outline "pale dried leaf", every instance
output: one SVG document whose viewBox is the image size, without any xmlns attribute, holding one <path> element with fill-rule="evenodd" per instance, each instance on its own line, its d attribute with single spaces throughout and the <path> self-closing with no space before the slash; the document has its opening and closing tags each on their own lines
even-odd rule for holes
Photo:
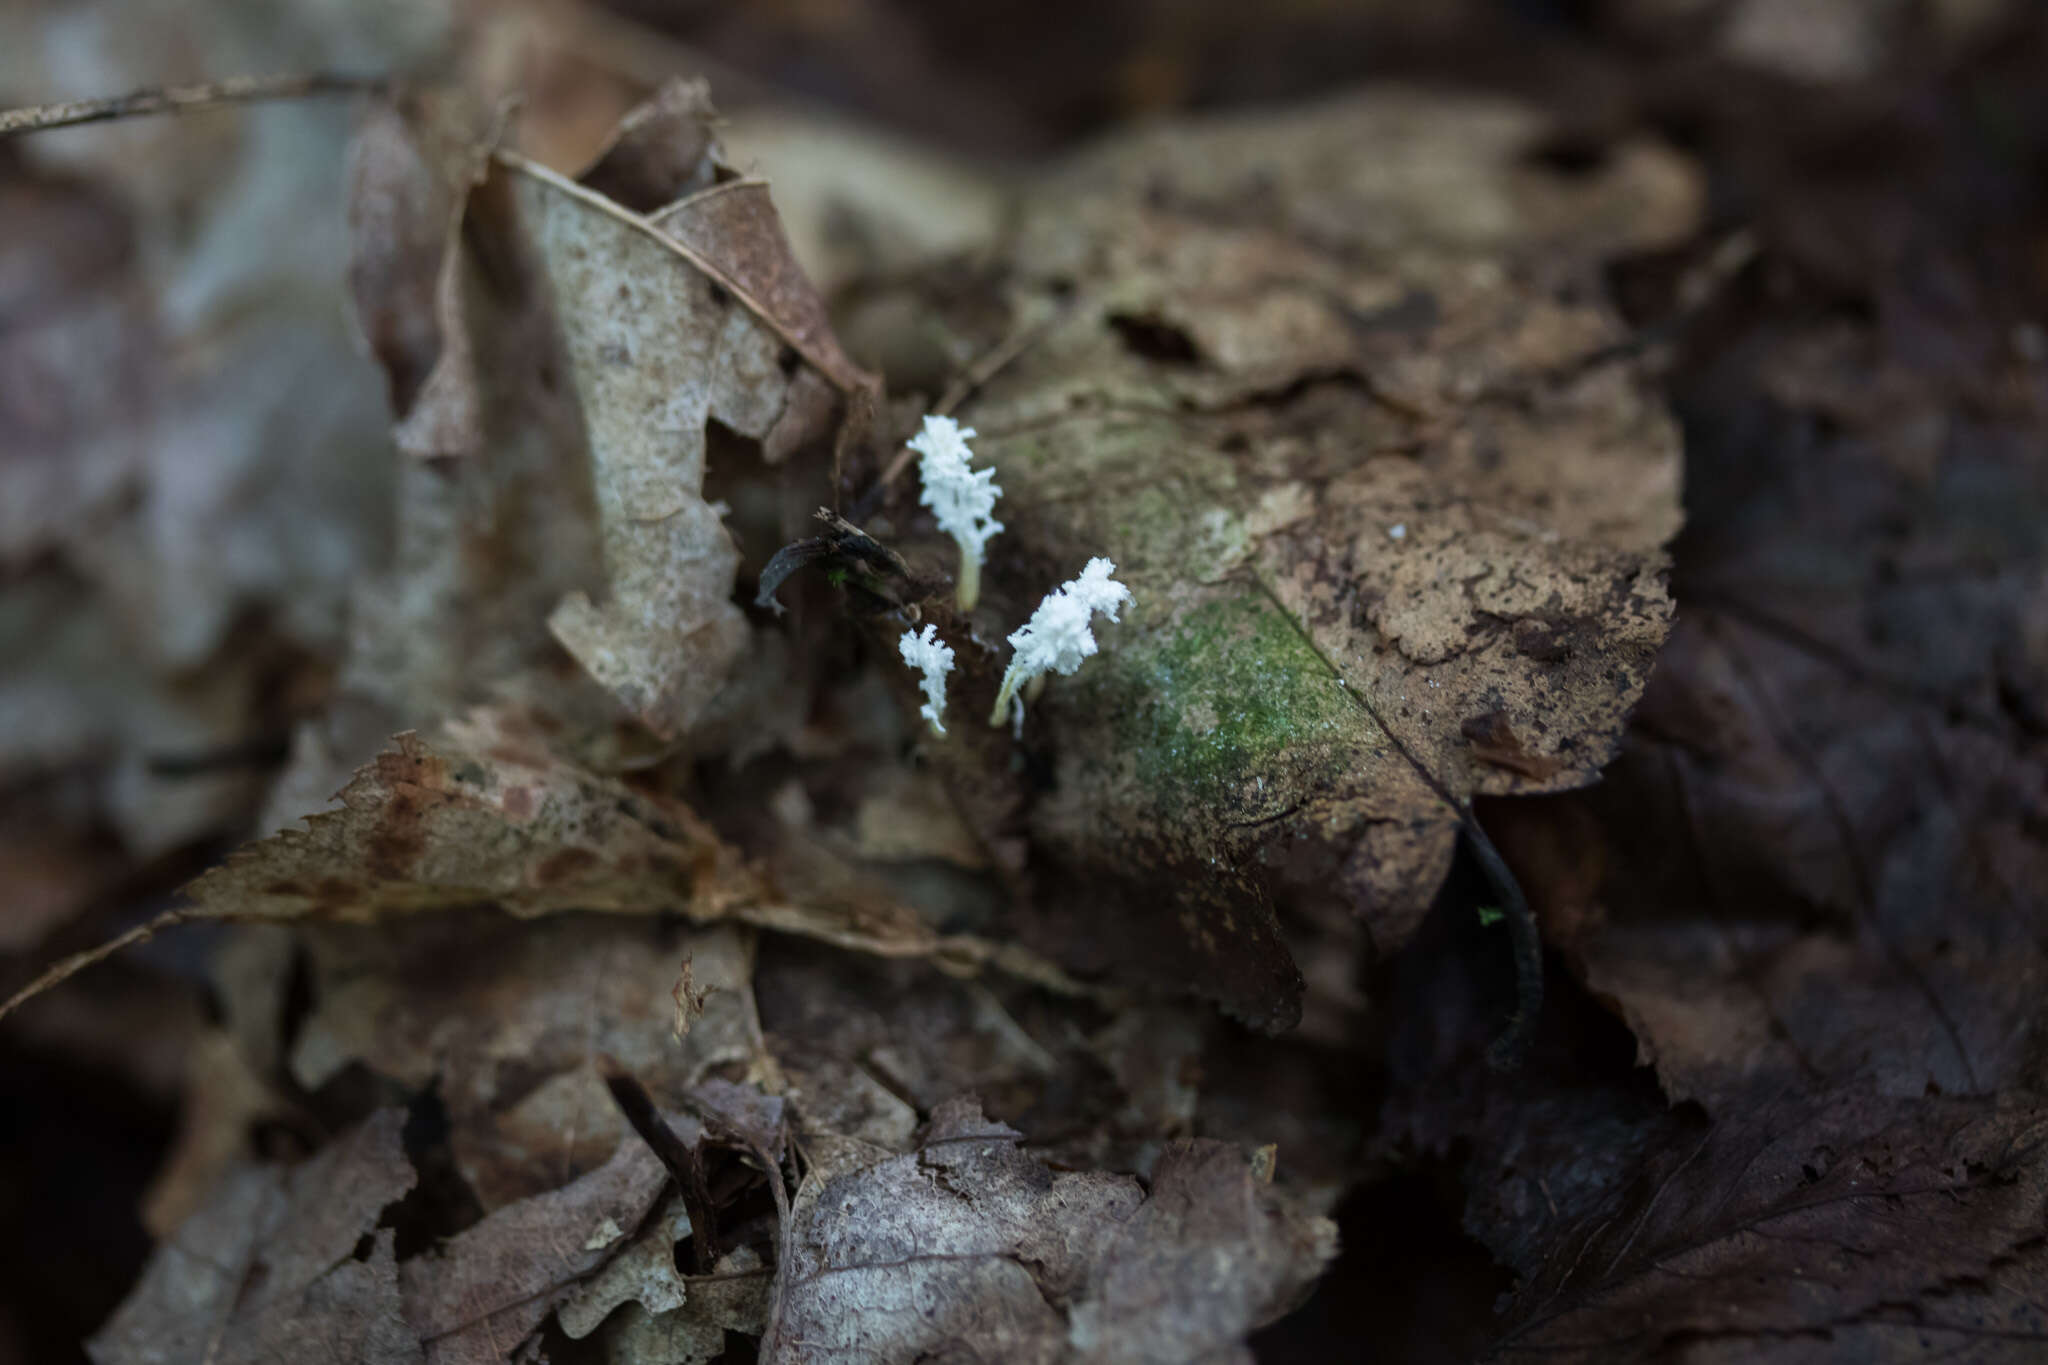
<svg viewBox="0 0 2048 1365">
<path fill-rule="evenodd" d="M 639 1304 L 629 1304 L 605 1323 L 602 1336 L 613 1365 L 704 1365 L 725 1355 L 725 1334 L 730 1331 L 758 1337 L 765 1329 L 772 1272 L 750 1248 L 740 1248 L 720 1259 L 712 1276 L 688 1280 L 688 1300 L 680 1309 L 650 1315 Z"/>
<path fill-rule="evenodd" d="M 718 513 L 702 497 L 709 423 L 759 442 L 771 461 L 822 434 L 832 407 L 830 385 L 859 381 L 833 341 L 819 301 L 791 257 L 762 185 L 717 182 L 650 216 L 519 162 L 518 194 L 552 291 L 589 437 L 607 583 L 602 601 L 572 590 L 553 611 L 550 627 L 579 662 L 655 734 L 671 738 L 689 729 L 729 674 L 748 640 L 744 620 L 731 601 L 738 556 Z M 646 116 L 596 169 L 623 186 L 673 179 L 676 167 L 625 166 L 655 144 L 648 130 L 701 122 L 700 102 L 683 98 Z M 715 147 L 700 137 L 705 163 L 713 163 Z"/>
<path fill-rule="evenodd" d="M 688 1291 L 675 1265 L 675 1244 L 691 1234 L 690 1220 L 681 1199 L 677 1198 L 590 1280 L 559 1306 L 556 1316 L 567 1336 L 578 1341 L 591 1334 L 618 1306 L 632 1302 L 651 1315 L 667 1314 L 684 1306 Z"/>
</svg>

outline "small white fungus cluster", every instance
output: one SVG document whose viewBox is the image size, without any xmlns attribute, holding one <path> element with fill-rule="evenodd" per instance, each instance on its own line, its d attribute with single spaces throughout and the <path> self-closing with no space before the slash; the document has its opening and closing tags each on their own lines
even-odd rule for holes
<svg viewBox="0 0 2048 1365">
<path fill-rule="evenodd" d="M 989 723 L 1001 726 L 1011 705 L 1022 707 L 1015 694 L 1031 679 L 1050 672 L 1071 676 L 1099 648 L 1091 630 L 1092 615 L 1099 612 L 1116 622 L 1119 608 L 1132 599 L 1129 589 L 1111 578 L 1116 566 L 1107 558 L 1091 558 L 1080 576 L 1046 596 L 1027 623 L 1008 637 L 1015 652 L 1003 680 Z"/>
<path fill-rule="evenodd" d="M 954 651 L 950 646 L 938 640 L 935 626 L 927 624 L 921 634 L 906 630 L 899 640 L 899 649 L 905 664 L 922 671 L 922 687 L 927 699 L 920 712 L 931 724 L 936 733 L 946 733 L 941 718 L 945 703 L 946 679 L 954 664 Z"/>
<path fill-rule="evenodd" d="M 1090 627 L 1097 612 L 1116 622 L 1119 608 L 1132 600 L 1128 587 L 1113 580 L 1115 566 L 1108 558 L 1091 558 L 1080 575 L 1046 596 L 1025 625 L 1008 636 L 1014 654 L 1002 681 L 990 723 L 999 727 L 1011 710 L 1021 730 L 1024 704 L 1018 690 L 1049 672 L 1070 675 L 1099 648 Z M 993 483 L 994 468 L 973 469 L 967 441 L 976 434 L 946 416 L 925 416 L 921 431 L 906 444 L 920 455 L 921 503 L 933 511 L 939 528 L 953 537 L 962 552 L 956 599 L 962 611 L 971 611 L 977 600 L 986 542 L 1005 528 L 992 515 L 1001 489 Z M 935 625 L 926 625 L 921 633 L 905 630 L 898 643 L 905 664 L 921 671 L 926 702 L 920 712 L 941 735 L 946 681 L 956 659 L 952 648 L 938 639 Z"/>
<path fill-rule="evenodd" d="M 906 444 L 920 455 L 921 503 L 933 511 L 939 528 L 954 538 L 962 556 L 957 589 L 957 602 L 963 611 L 971 611 L 977 601 L 986 542 L 1005 528 L 991 515 L 1002 489 L 993 483 L 994 468 L 971 469 L 972 453 L 966 442 L 976 433 L 945 416 L 926 416 L 920 433 Z"/>
</svg>

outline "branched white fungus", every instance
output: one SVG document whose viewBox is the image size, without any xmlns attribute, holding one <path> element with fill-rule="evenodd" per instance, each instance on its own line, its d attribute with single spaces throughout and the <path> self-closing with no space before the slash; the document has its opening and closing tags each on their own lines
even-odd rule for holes
<svg viewBox="0 0 2048 1365">
<path fill-rule="evenodd" d="M 961 611 L 970 611 L 978 600 L 981 571 L 987 541 L 1005 528 L 991 514 L 1002 489 L 993 483 L 994 468 L 971 469 L 972 453 L 966 442 L 976 433 L 945 416 L 925 416 L 921 432 L 906 444 L 920 454 L 921 503 L 933 511 L 940 529 L 953 537 L 962 554 L 957 584 L 957 600 Z"/>
<path fill-rule="evenodd" d="M 1129 589 L 1111 578 L 1116 566 L 1107 558 L 1091 559 L 1080 576 L 1046 596 L 1027 623 L 1008 637 L 1015 653 L 1003 679 L 989 724 L 1000 727 L 1011 705 L 1016 705 L 1020 719 L 1022 703 L 1015 695 L 1030 679 L 1052 672 L 1070 676 L 1098 647 L 1091 631 L 1091 616 L 1099 611 L 1113 621 L 1118 620 L 1118 608 L 1132 599 Z"/>
</svg>

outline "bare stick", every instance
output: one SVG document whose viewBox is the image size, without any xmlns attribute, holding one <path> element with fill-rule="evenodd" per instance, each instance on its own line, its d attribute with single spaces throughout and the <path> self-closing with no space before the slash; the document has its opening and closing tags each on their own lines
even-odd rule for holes
<svg viewBox="0 0 2048 1365">
<path fill-rule="evenodd" d="M 189 111 L 231 104 L 379 90 L 386 84 L 385 78 L 348 76 L 331 73 L 303 73 L 280 75 L 230 77 L 219 81 L 142 89 L 124 95 L 86 99 L 0 110 L 0 137 L 111 120 Z"/>
<path fill-rule="evenodd" d="M 163 931 L 190 921 L 228 918 L 218 913 L 197 908 L 187 907 L 165 911 L 149 921 L 95 947 L 75 954 L 56 963 L 0 1005 L 0 1020 L 29 1000 L 60 984 L 71 977 L 126 948 L 146 941 Z"/>
</svg>

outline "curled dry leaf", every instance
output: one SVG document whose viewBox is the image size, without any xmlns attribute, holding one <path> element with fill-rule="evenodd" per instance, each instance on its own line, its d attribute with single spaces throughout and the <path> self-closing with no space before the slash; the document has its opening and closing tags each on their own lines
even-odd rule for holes
<svg viewBox="0 0 2048 1365">
<path fill-rule="evenodd" d="M 671 1313 L 685 1306 L 688 1288 L 676 1268 L 675 1245 L 692 1234 L 691 1224 L 682 1199 L 675 1198 L 651 1220 L 647 1227 L 557 1308 L 557 1317 L 565 1333 L 575 1341 L 589 1337 L 617 1307 L 634 1302 L 649 1316 Z"/>
<path fill-rule="evenodd" d="M 341 808 L 308 817 L 305 829 L 288 829 L 244 848 L 186 889 L 197 906 L 240 917 L 370 919 L 454 907 L 492 903 L 517 916 L 580 908 L 642 913 L 673 909 L 714 920 L 760 890 L 752 877 L 698 818 L 679 802 L 582 769 L 551 754 L 537 718 L 513 710 L 482 710 L 447 726 L 447 739 L 429 743 L 410 733 L 358 773 L 341 795 Z"/>
<path fill-rule="evenodd" d="M 549 618 L 552 629 L 571 654 L 657 736 L 674 737 L 700 715 L 747 643 L 746 624 L 731 600 L 738 555 L 717 511 L 703 498 L 708 430 L 714 424 L 758 443 L 770 463 L 824 434 L 839 389 L 869 382 L 840 354 L 815 294 L 790 255 L 763 185 L 734 179 L 708 133 L 712 112 L 702 87 L 672 87 L 638 115 L 590 174 L 595 182 L 643 200 L 646 212 L 517 159 L 519 198 L 564 330 L 570 366 L 589 437 L 606 578 L 603 600 L 571 591 Z M 684 167 L 666 152 L 677 145 L 702 148 L 698 160 Z"/>
<path fill-rule="evenodd" d="M 486 1211 L 553 1188 L 607 1159 L 627 1130 L 605 1088 L 604 1067 L 622 1066 L 644 1081 L 660 1104 L 671 1108 L 714 1067 L 753 1068 L 760 1051 L 751 988 L 753 952 L 741 933 L 722 927 L 693 931 L 647 919 L 576 915 L 527 924 L 479 914 L 437 916 L 361 929 L 337 928 L 305 935 L 313 1004 L 288 1059 L 294 1080 L 311 1091 L 327 1085 L 354 1063 L 413 1092 L 434 1086 L 447 1115 L 449 1156 Z M 679 1042 L 669 1033 L 671 960 L 690 951 L 698 979 L 713 990 L 689 1036 Z"/>
<path fill-rule="evenodd" d="M 352 593 L 346 652 L 327 713 L 299 728 L 290 768 L 274 787 L 262 827 L 273 830 L 320 808 L 396 731 L 432 726 L 465 708 L 497 698 L 517 699 L 545 711 L 569 728 L 563 744 L 597 757 L 613 718 L 610 700 L 563 659 L 545 621 L 563 593 L 602 582 L 584 434 L 576 401 L 554 378 L 564 367 L 555 319 L 520 226 L 505 172 L 492 176 L 481 145 L 486 119 L 446 91 L 396 107 L 372 103 L 363 116 L 351 151 L 349 284 L 358 325 L 384 373 L 400 458 L 390 518 L 395 532 L 389 558 Z"/>
<path fill-rule="evenodd" d="M 1547 125 L 1520 106 L 1386 91 L 1292 114 L 1217 120 L 1130 138 L 1079 158 L 1026 201 L 994 317 L 1055 319 L 965 409 L 1004 485 L 1006 534 L 988 571 L 994 617 L 1019 620 L 1039 592 L 1097 554 L 1113 558 L 1135 601 L 1076 678 L 1054 681 L 1031 714 L 1055 780 L 1025 816 L 1046 866 L 1040 932 L 1072 960 L 1190 983 L 1255 1024 L 1282 1029 L 1299 1019 L 1301 981 L 1272 918 L 1275 895 L 1337 897 L 1357 910 L 1382 954 L 1405 943 L 1443 878 L 1467 797 L 1552 790 L 1590 782 L 1611 754 L 1670 622 L 1663 546 L 1679 525 L 1679 439 L 1598 284 L 1603 253 L 1670 240 L 1693 223 L 1699 192 L 1682 162 L 1647 145 L 1629 145 L 1584 177 L 1551 173 L 1528 157 Z M 955 689 L 970 712 L 987 667 L 963 658 Z M 1517 739 L 1512 752 L 1466 738 L 1475 717 Z M 953 763 L 955 788 L 990 781 Z"/>
</svg>

